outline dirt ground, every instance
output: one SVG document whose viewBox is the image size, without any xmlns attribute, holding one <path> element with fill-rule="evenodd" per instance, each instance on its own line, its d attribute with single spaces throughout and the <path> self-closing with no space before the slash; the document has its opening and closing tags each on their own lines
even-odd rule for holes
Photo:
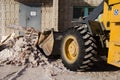
<svg viewBox="0 0 120 80">
<path fill-rule="evenodd" d="M 109 65 L 104 62 L 100 62 L 95 65 L 92 70 L 91 70 L 84 72 L 79 72 L 75 71 L 75 72 L 67 70 L 67 69 L 63 67 L 65 66 L 62 66 L 61 60 L 55 60 L 57 61 L 49 62 L 49 64 L 42 65 L 37 67 L 32 68 L 32 67 L 17 66 L 7 65 L 0 65 L 0 80 L 119 80 L 120 78 L 120 69 L 113 66 Z"/>
</svg>

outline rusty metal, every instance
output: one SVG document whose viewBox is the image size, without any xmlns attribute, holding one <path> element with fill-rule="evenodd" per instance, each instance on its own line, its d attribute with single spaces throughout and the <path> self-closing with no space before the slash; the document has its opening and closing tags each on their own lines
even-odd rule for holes
<svg viewBox="0 0 120 80">
<path fill-rule="evenodd" d="M 42 33 L 40 32 L 38 35 L 38 40 L 36 44 L 36 46 L 41 48 L 43 51 L 45 55 L 49 57 L 50 56 L 55 56 L 60 55 L 60 48 L 61 40 L 63 36 L 63 33 L 58 32 L 54 32 L 54 30 L 49 30 L 51 31 L 47 31 Z"/>
<path fill-rule="evenodd" d="M 48 56 L 52 54 L 54 43 L 54 36 L 52 30 L 51 33 L 46 37 L 47 36 L 42 33 L 40 35 L 38 43 L 40 48 L 42 48 L 45 54 Z"/>
</svg>

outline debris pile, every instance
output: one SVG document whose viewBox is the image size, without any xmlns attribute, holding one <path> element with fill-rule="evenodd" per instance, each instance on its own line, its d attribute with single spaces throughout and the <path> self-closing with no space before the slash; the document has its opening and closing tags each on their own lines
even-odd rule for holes
<svg viewBox="0 0 120 80">
<path fill-rule="evenodd" d="M 45 57 L 43 53 L 41 53 L 41 52 L 35 45 L 38 39 L 38 34 L 34 29 L 30 28 L 25 30 L 27 30 L 27 32 L 23 35 L 25 36 L 21 36 L 15 37 L 11 35 L 4 40 L 3 38 L 2 45 L 0 45 L 0 64 L 6 65 L 7 63 L 7 65 L 11 64 L 9 65 L 22 66 L 26 66 L 27 64 L 27 67 L 38 67 L 36 66 L 42 67 L 42 68 L 49 77 L 51 78 L 59 74 L 62 74 L 64 72 L 68 72 L 70 71 L 66 69 L 63 65 L 61 61 L 61 59 L 49 59 Z M 16 75 L 18 75 L 17 73 Z M 13 76 L 12 78 L 14 78 Z"/>
<path fill-rule="evenodd" d="M 37 32 L 34 31 L 34 29 L 29 28 L 24 36 L 21 36 L 13 38 L 5 42 L 5 44 L 1 46 L 0 47 L 2 47 L 0 54 L 0 63 L 3 64 L 3 63 L 6 64 L 10 64 L 17 65 L 19 66 L 24 65 L 28 63 L 32 64 L 30 65 L 38 66 L 40 61 L 41 61 L 42 58 L 40 57 L 45 56 L 39 51 L 41 50 L 39 50 L 35 47 L 35 43 L 38 37 Z"/>
</svg>

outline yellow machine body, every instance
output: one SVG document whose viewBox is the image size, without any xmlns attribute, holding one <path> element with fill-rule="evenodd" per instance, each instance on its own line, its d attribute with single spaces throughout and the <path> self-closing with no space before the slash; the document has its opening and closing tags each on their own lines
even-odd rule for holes
<svg viewBox="0 0 120 80">
<path fill-rule="evenodd" d="M 113 65 L 116 66 L 120 67 L 120 0 L 109 0 L 106 2 L 104 2 L 104 10 L 102 20 L 104 25 L 107 30 L 110 30 L 110 35 L 109 46 L 108 49 L 109 47 L 108 56 L 108 60 L 107 61 L 108 63 Z"/>
</svg>

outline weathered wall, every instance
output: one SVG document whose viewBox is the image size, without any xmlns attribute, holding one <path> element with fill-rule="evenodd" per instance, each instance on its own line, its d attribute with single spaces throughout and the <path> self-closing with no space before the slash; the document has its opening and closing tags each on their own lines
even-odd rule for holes
<svg viewBox="0 0 120 80">
<path fill-rule="evenodd" d="M 84 6 L 88 5 L 93 6 L 97 6 L 104 0 L 69 0 L 72 6 L 73 5 L 84 5 L 82 6 L 86 5 Z"/>
<path fill-rule="evenodd" d="M 42 27 L 42 31 L 52 29 L 50 28 L 54 28 L 55 31 L 63 31 L 70 27 L 75 26 L 73 25 L 77 25 L 72 22 L 73 14 L 73 6 L 98 6 L 101 2 L 103 0 L 52 0 L 54 1 L 50 0 L 49 1 L 51 2 L 47 3 L 44 3 L 42 6 L 42 21 L 41 19 L 42 23 L 41 25 Z"/>
<path fill-rule="evenodd" d="M 20 3 L 19 9 L 20 7 L 19 18 L 19 25 L 25 27 L 32 27 L 38 30 L 40 30 L 41 26 L 41 7 L 31 7 Z M 36 16 L 30 16 L 30 11 L 36 11 Z M 34 5 L 33 4 L 33 6 L 34 6 Z"/>
<path fill-rule="evenodd" d="M 9 26 L 13 26 L 18 25 L 18 20 L 19 16 L 18 18 L 19 11 L 19 7 L 18 3 L 13 0 L 0 0 L 0 37 L 2 35 L 6 35 L 12 33 L 12 32 L 16 32 L 18 31 L 8 28 Z"/>
<path fill-rule="evenodd" d="M 41 28 L 41 8 L 39 7 L 29 7 L 28 10 L 27 16 L 28 20 L 27 21 L 27 25 L 28 27 L 32 27 L 38 30 L 42 29 Z M 36 11 L 36 16 L 30 16 L 30 11 Z"/>
<path fill-rule="evenodd" d="M 41 26 L 42 31 L 52 28 L 53 27 L 52 23 L 53 25 L 52 19 L 53 21 L 53 7 L 52 2 L 48 3 L 44 3 L 42 6 L 42 13 Z"/>
<path fill-rule="evenodd" d="M 42 31 L 47 30 L 51 30 L 49 29 L 54 28 L 55 31 L 58 31 L 58 17 L 59 19 L 58 14 L 59 13 L 58 10 L 59 5 L 57 4 L 59 4 L 59 0 L 52 0 L 54 1 L 49 0 L 51 1 L 48 3 L 44 3 L 42 6 L 42 21 L 41 19 L 42 23 L 41 26 L 42 24 L 42 29 L 41 27 Z"/>
<path fill-rule="evenodd" d="M 21 3 L 19 3 L 20 12 L 19 15 L 19 24 L 24 27 L 26 26 L 26 21 L 27 15 L 26 17 L 27 11 L 27 6 Z"/>
<path fill-rule="evenodd" d="M 59 0 L 59 28 L 58 26 L 59 30 L 59 31 L 63 31 L 70 27 L 75 26 L 73 25 L 77 25 L 76 24 L 72 22 L 73 16 L 73 6 L 97 6 L 104 0 Z"/>
<path fill-rule="evenodd" d="M 49 0 L 49 2 L 42 3 L 42 10 L 41 27 L 41 31 L 43 31 L 49 29 L 54 28 L 55 31 L 63 31 L 68 28 L 73 26 L 74 24 L 73 22 L 72 24 L 73 6 L 80 6 L 78 5 L 85 6 L 96 6 L 103 0 Z M 13 0 L 0 0 L 0 29 L 1 27 L 0 31 L 0 35 L 7 34 L 9 34 L 13 32 L 16 32 L 16 30 L 6 28 L 9 26 L 12 26 L 19 25 L 19 6 L 18 2 L 16 2 Z M 24 19 L 23 23 L 25 21 Z M 40 20 L 40 17 L 39 18 Z"/>
<path fill-rule="evenodd" d="M 4 20 L 5 14 L 3 14 L 4 12 L 4 7 L 5 9 L 4 4 L 5 6 L 4 1 L 5 0 L 1 0 L 0 3 L 0 39 L 2 35 L 5 34 L 5 24 Z"/>
</svg>

